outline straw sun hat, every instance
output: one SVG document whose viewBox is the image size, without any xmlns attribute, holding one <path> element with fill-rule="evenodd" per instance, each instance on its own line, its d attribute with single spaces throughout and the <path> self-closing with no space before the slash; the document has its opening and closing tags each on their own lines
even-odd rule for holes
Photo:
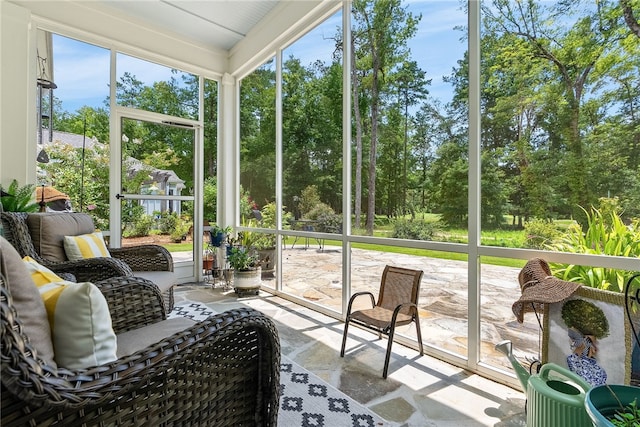
<svg viewBox="0 0 640 427">
<path fill-rule="evenodd" d="M 36 202 L 43 202 L 47 203 L 58 200 L 69 200 L 69 196 L 66 194 L 61 192 L 53 187 L 49 186 L 37 186 L 36 189 Z"/>
<path fill-rule="evenodd" d="M 521 324 L 523 320 L 524 313 L 535 311 L 542 314 L 543 304 L 560 302 L 575 293 L 582 284 L 561 280 L 552 276 L 549 266 L 543 259 L 535 258 L 527 262 L 519 274 L 519 282 L 522 294 L 520 298 L 512 305 L 512 310 Z"/>
</svg>

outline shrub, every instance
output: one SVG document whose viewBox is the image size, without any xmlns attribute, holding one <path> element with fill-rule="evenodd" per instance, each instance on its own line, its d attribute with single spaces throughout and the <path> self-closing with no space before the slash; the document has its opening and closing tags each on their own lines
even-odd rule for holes
<svg viewBox="0 0 640 427">
<path fill-rule="evenodd" d="M 170 213 L 165 211 L 160 213 L 159 212 L 160 217 L 158 221 L 158 227 L 161 234 L 170 234 L 174 230 L 175 230 L 178 224 L 180 219 L 175 211 Z"/>
<path fill-rule="evenodd" d="M 300 214 L 302 218 L 316 219 L 311 217 L 311 213 L 320 205 L 322 204 L 319 194 L 317 186 L 313 185 L 310 185 L 303 190 L 300 198 L 298 207 L 300 211 Z"/>
<path fill-rule="evenodd" d="M 338 234 L 342 232 L 342 216 L 338 214 L 332 213 L 324 213 L 317 216 L 318 226 L 318 231 L 322 232 Z"/>
<path fill-rule="evenodd" d="M 131 229 L 125 237 L 140 237 L 149 235 L 150 232 L 154 225 L 155 221 L 153 216 L 144 214 L 135 219 Z"/>
<path fill-rule="evenodd" d="M 440 227 L 437 223 L 428 223 L 421 221 L 400 219 L 395 221 L 392 237 L 401 239 L 424 240 L 432 240 L 435 233 Z"/>
<path fill-rule="evenodd" d="M 524 245 L 526 248 L 539 249 L 543 249 L 547 245 L 551 244 L 560 234 L 559 230 L 554 226 L 553 222 L 542 219 L 536 219 L 526 222 L 524 227 L 525 233 L 525 240 Z"/>
<path fill-rule="evenodd" d="M 583 208 L 587 221 L 587 225 L 585 231 L 577 224 L 571 227 L 562 236 L 547 247 L 547 249 L 564 252 L 631 257 L 640 257 L 640 220 L 635 220 L 628 226 L 624 223 L 619 215 L 613 212 L 606 216 L 593 207 L 589 213 Z M 564 280 L 578 282 L 591 287 L 614 291 L 622 292 L 627 281 L 635 272 L 625 271 L 609 268 L 575 265 L 558 264 L 554 266 L 554 275 Z"/>
<path fill-rule="evenodd" d="M 312 220 L 318 220 L 321 216 L 334 215 L 335 213 L 333 209 L 328 205 L 322 202 L 318 202 L 312 209 L 308 211 L 304 218 Z"/>
<path fill-rule="evenodd" d="M 173 241 L 179 241 L 183 240 L 187 233 L 188 233 L 191 226 L 191 223 L 184 220 L 176 215 L 175 214 L 176 222 L 174 228 L 171 232 L 170 236 Z"/>
</svg>

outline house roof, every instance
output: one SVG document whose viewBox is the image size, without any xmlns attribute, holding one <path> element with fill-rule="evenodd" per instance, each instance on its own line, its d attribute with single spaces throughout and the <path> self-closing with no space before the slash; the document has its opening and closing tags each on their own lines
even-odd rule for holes
<svg viewBox="0 0 640 427">
<path fill-rule="evenodd" d="M 75 148 L 82 148 L 84 143 L 84 148 L 90 148 L 96 145 L 103 145 L 94 137 L 86 137 L 83 135 L 64 132 L 53 130 L 52 138 L 52 142 L 49 142 L 49 130 L 43 127 L 42 132 L 42 141 L 44 146 L 47 146 L 57 141 L 66 144 L 73 146 Z"/>
</svg>

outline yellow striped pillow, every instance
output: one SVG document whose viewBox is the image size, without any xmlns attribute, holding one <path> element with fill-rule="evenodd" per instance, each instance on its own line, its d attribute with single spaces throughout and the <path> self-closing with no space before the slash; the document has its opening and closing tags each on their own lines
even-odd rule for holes
<svg viewBox="0 0 640 427">
<path fill-rule="evenodd" d="M 51 330 L 54 350 L 54 359 L 58 366 L 73 370 L 83 369 L 111 362 L 116 360 L 117 341 L 112 326 L 112 322 L 107 302 L 104 296 L 96 286 L 89 282 L 77 283 L 65 281 L 42 284 L 38 287 L 46 309 Z"/>
<path fill-rule="evenodd" d="M 63 280 L 62 278 L 58 276 L 52 271 L 46 267 L 41 265 L 36 260 L 26 255 L 23 259 L 25 265 L 34 282 L 38 287 L 45 284 L 53 282 L 59 282 Z"/>
<path fill-rule="evenodd" d="M 97 257 L 111 257 L 104 241 L 103 235 L 99 230 L 93 233 L 75 236 L 64 236 L 64 246 L 66 255 L 69 260 L 78 260 Z"/>
</svg>

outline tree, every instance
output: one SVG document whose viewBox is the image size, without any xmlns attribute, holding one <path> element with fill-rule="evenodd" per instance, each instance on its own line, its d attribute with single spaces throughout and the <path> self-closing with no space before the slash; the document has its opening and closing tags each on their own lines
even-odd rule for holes
<svg viewBox="0 0 640 427">
<path fill-rule="evenodd" d="M 408 154 L 409 108 L 425 98 L 428 94 L 427 86 L 431 84 L 431 79 L 425 79 L 426 72 L 420 69 L 416 61 L 404 61 L 399 69 L 392 78 L 398 90 L 398 103 L 404 110 L 404 127 L 403 150 L 402 161 L 403 159 L 403 169 L 402 174 L 403 178 L 402 195 L 402 210 L 406 212 L 408 172 L 407 168 Z"/>
<path fill-rule="evenodd" d="M 368 86 L 371 97 L 371 129 L 369 159 L 368 188 L 368 203 L 366 228 L 369 235 L 373 235 L 373 228 L 376 209 L 376 170 L 380 97 L 380 93 L 385 82 L 385 75 L 407 56 L 406 41 L 415 34 L 420 17 L 415 17 L 401 6 L 400 0 L 355 0 L 353 4 L 353 12 L 355 24 L 352 35 L 356 40 L 356 45 L 362 46 L 357 52 L 366 52 L 370 59 L 371 80 Z"/>
<path fill-rule="evenodd" d="M 546 59 L 554 68 L 556 72 L 547 76 L 559 83 L 558 87 L 564 95 L 564 107 L 558 116 L 562 121 L 562 129 L 559 134 L 561 143 L 567 150 L 565 155 L 567 172 L 566 176 L 569 200 L 574 217 L 582 217 L 578 207 L 586 205 L 594 198 L 586 182 L 587 163 L 584 154 L 584 143 L 580 133 L 581 106 L 592 75 L 596 69 L 601 73 L 610 67 L 614 60 L 620 38 L 614 20 L 609 14 L 587 9 L 581 9 L 575 23 L 567 28 L 566 21 L 557 17 L 566 16 L 571 9 L 562 3 L 547 5 L 530 0 L 515 4 L 508 0 L 494 0 L 491 7 L 483 7 L 484 13 L 490 18 L 486 21 L 491 28 L 497 32 L 512 35 L 530 44 L 534 58 Z"/>
<path fill-rule="evenodd" d="M 640 14 L 637 10 L 640 6 L 639 2 L 635 0 L 635 5 L 636 11 L 634 11 L 634 4 L 633 0 L 620 0 L 620 5 L 623 11 L 623 15 L 626 23 L 629 28 L 636 36 L 640 38 L 640 24 L 635 14 Z"/>
</svg>

